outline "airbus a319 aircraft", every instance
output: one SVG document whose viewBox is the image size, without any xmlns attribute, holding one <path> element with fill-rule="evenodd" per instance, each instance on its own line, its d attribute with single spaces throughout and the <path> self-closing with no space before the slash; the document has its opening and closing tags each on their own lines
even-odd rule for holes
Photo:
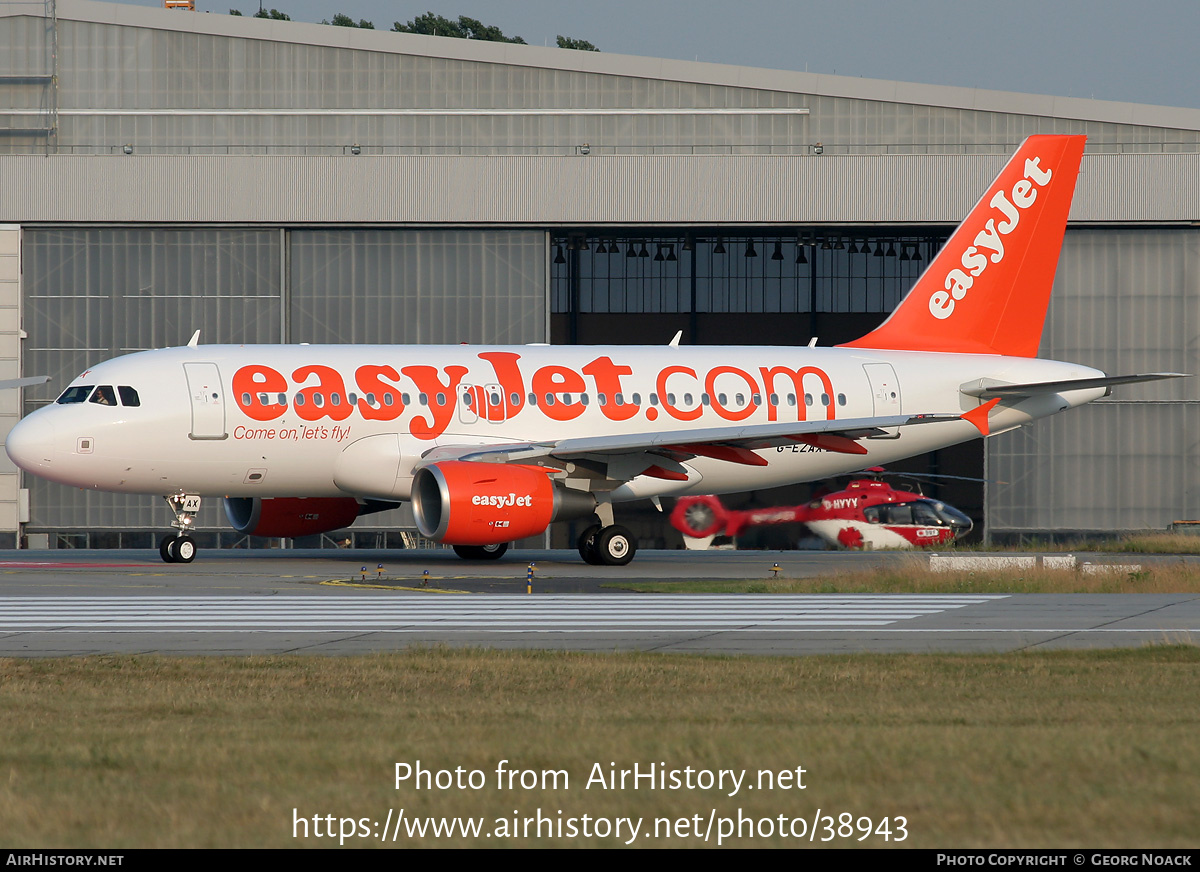
<svg viewBox="0 0 1200 872">
<path fill-rule="evenodd" d="M 191 562 L 197 550 L 191 532 L 201 498 L 222 497 L 232 526 L 249 535 L 292 537 L 344 528 L 358 516 L 411 500 L 419 532 L 469 558 L 498 558 L 513 540 L 541 534 L 555 521 L 591 518 L 577 545 L 588 563 L 625 565 L 637 548 L 631 532 L 614 523 L 613 505 L 622 501 L 749 490 L 830 477 L 1007 430 L 1104 396 L 1113 385 L 1172 375 L 1109 376 L 1085 366 L 1035 358 L 1084 146 L 1084 136 L 1042 135 L 1025 141 L 891 316 L 863 338 L 838 347 L 633 347 L 311 346 L 189 346 L 140 352 L 98 364 L 75 379 L 55 402 L 30 414 L 11 431 L 5 448 L 17 466 L 47 479 L 82 488 L 165 496 L 175 514 L 175 531 L 159 548 L 167 562 Z"/>
</svg>

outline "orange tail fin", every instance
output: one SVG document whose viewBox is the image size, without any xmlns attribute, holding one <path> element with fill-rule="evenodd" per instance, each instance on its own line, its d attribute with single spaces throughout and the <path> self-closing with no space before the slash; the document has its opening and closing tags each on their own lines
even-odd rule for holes
<svg viewBox="0 0 1200 872">
<path fill-rule="evenodd" d="M 1024 142 L 888 319 L 878 329 L 841 347 L 1036 356 L 1086 137 L 1078 135 L 1035 135 Z"/>
</svg>

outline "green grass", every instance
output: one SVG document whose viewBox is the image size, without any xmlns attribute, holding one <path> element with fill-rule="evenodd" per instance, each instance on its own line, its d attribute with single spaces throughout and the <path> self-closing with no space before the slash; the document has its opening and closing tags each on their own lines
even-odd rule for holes
<svg viewBox="0 0 1200 872">
<path fill-rule="evenodd" d="M 1095 552 L 1192 555 L 1200 554 L 1200 535 L 1145 532 L 1113 536 L 1081 537 L 1071 541 L 1041 541 L 1034 539 L 1023 543 L 987 545 L 977 542 L 945 544 L 937 547 L 940 552 L 1010 552 L 1014 553 L 1043 552 Z"/>
<path fill-rule="evenodd" d="M 167 658 L 147 656 L 0 660 L 0 842 L 11 847 L 333 846 L 337 840 L 292 839 L 292 815 L 384 819 L 390 807 L 418 815 L 520 816 L 632 816 L 646 819 L 745 814 L 754 818 L 824 814 L 907 818 L 908 847 L 1195 846 L 1199 800 L 1200 648 L 1160 647 L 1124 651 L 1048 652 L 1001 655 L 866 655 L 789 658 L 738 658 L 429 649 L 366 657 Z M 583 789 L 592 765 L 627 767 L 654 762 L 678 768 L 805 770 L 806 790 L 672 791 Z M 394 764 L 419 761 L 429 769 L 480 769 L 489 779 L 483 790 L 394 789 Z M 567 770 L 571 786 L 556 790 L 496 790 L 493 772 L 503 758 L 515 768 Z M 487 839 L 401 840 L 405 845 L 617 845 L 616 839 Z M 645 838 L 639 846 L 697 846 L 698 838 Z M 745 846 L 796 844 L 776 838 L 729 842 Z"/>
<path fill-rule="evenodd" d="M 1200 593 L 1200 566 L 1182 563 L 1149 564 L 1136 571 L 1094 574 L 1068 570 L 1031 570 L 928 572 L 926 561 L 915 558 L 874 570 L 833 574 L 809 578 L 712 579 L 706 580 L 636 582 L 616 581 L 604 584 L 606 588 L 654 593 Z"/>
</svg>

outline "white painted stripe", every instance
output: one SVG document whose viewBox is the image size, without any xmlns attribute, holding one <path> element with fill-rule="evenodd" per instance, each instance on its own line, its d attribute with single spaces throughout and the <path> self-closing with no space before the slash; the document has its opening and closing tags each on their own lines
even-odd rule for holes
<svg viewBox="0 0 1200 872">
<path fill-rule="evenodd" d="M 1035 635 L 1056 634 L 1082 635 L 1099 634 L 1165 634 L 1200 635 L 1200 627 L 1133 629 L 1103 628 L 1009 628 L 1003 629 L 969 628 L 956 629 L 874 628 L 858 630 L 852 627 L 837 629 L 823 629 L 816 627 L 805 630 L 812 633 L 844 633 L 869 632 L 873 634 L 1031 634 Z M 345 633 L 345 629 L 301 629 L 295 628 L 277 629 L 265 628 L 173 629 L 173 632 L 196 634 L 290 633 L 299 632 L 312 635 Z M 488 631 L 497 634 L 537 633 L 542 634 L 610 634 L 633 633 L 646 637 L 645 629 L 589 628 L 564 630 L 546 629 L 496 628 Z M 481 635 L 478 629 L 457 630 L 453 628 L 431 627 L 427 628 L 387 628 L 370 631 L 383 634 L 418 634 L 435 628 L 440 632 Z M 738 628 L 735 633 L 765 633 L 778 632 L 775 628 L 765 626 Z M 98 634 L 96 629 L 65 629 L 46 631 L 58 634 Z M 155 631 L 143 629 L 122 630 L 118 628 L 101 632 L 116 634 L 144 634 Z M 677 629 L 663 628 L 660 633 L 694 633 L 695 629 Z M 29 631 L 1 632 L 7 637 Z"/>
<path fill-rule="evenodd" d="M 188 108 L 126 109 L 58 109 L 57 116 L 149 116 L 184 117 L 214 116 L 221 117 L 261 117 L 284 116 L 307 117 L 333 116 L 368 117 L 391 116 L 503 116 L 730 116 L 809 115 L 810 109 L 801 107 L 787 108 L 720 107 L 704 108 L 624 108 L 464 109 L 376 108 L 262 108 L 240 109 Z M 28 109 L 0 109 L 0 115 L 28 117 L 46 117 L 46 110 Z"/>
<path fill-rule="evenodd" d="M 845 629 L 882 629 L 894 623 L 1001 598 L 997 596 L 783 595 L 705 595 L 694 597 L 631 595 L 477 595 L 453 599 L 429 598 L 413 594 L 377 596 L 370 593 L 308 596 L 230 597 L 198 596 L 0 597 L 0 632 L 85 633 L 217 632 L 392 633 L 620 633 L 717 631 L 722 632 L 782 632 L 839 627 Z"/>
</svg>

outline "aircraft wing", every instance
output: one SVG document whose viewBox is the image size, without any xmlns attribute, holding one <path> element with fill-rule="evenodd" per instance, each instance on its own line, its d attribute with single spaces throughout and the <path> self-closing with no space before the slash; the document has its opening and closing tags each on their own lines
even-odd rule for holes
<svg viewBox="0 0 1200 872">
<path fill-rule="evenodd" d="M 0 390 L 5 390 L 38 385 L 47 383 L 51 380 L 50 376 L 35 376 L 23 378 L 0 380 Z"/>
<path fill-rule="evenodd" d="M 460 460 L 480 462 L 526 462 L 542 458 L 562 460 L 601 459 L 640 454 L 658 455 L 668 460 L 687 459 L 698 455 L 746 465 L 767 465 L 765 460 L 753 454 L 753 450 L 801 442 L 839 453 L 864 454 L 867 450 L 855 440 L 868 436 L 881 434 L 887 428 L 957 420 L 960 416 L 928 414 L 867 417 L 863 418 L 727 426 L 689 430 L 662 430 L 600 436 L 574 437 L 554 441 L 477 445 L 442 446 L 429 452 L 421 459 L 423 467 L 444 460 Z"/>
</svg>

